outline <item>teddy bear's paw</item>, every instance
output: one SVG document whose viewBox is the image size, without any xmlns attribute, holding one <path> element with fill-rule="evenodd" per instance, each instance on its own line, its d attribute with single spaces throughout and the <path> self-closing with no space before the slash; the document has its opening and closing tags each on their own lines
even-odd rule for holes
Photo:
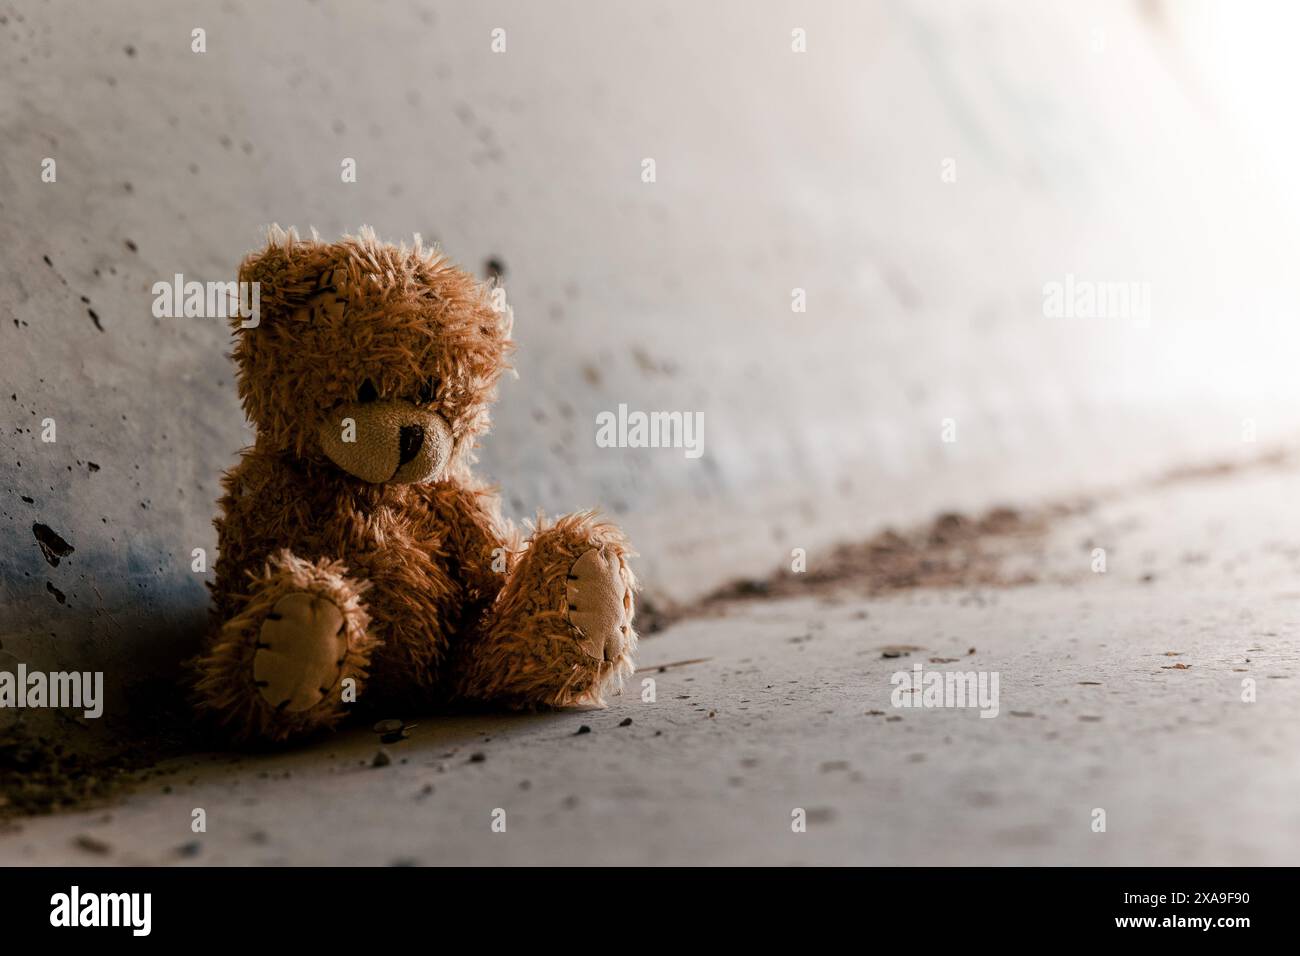
<svg viewBox="0 0 1300 956">
<path fill-rule="evenodd" d="M 347 651 L 343 612 L 331 601 L 317 594 L 294 591 L 280 598 L 262 624 L 253 662 L 254 681 L 263 699 L 278 711 L 299 712 L 313 707 L 325 698 L 340 678 Z"/>
<path fill-rule="evenodd" d="M 599 661 L 615 662 L 621 660 L 628 651 L 633 641 L 632 621 L 634 613 L 632 590 L 622 556 L 612 551 L 592 548 L 581 555 L 569 570 L 566 585 L 569 623 L 581 634 L 580 645 L 587 655 Z"/>
</svg>

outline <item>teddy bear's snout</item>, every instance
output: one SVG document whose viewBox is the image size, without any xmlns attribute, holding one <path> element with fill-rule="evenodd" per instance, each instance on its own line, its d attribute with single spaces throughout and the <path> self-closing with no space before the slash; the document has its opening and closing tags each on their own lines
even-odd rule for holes
<svg viewBox="0 0 1300 956">
<path fill-rule="evenodd" d="M 319 438 L 322 450 L 339 467 L 353 476 L 372 483 L 407 483 L 428 481 L 440 476 L 449 464 L 454 444 L 450 428 L 442 416 L 432 410 L 399 400 L 347 404 L 337 409 L 320 427 Z"/>
<path fill-rule="evenodd" d="M 416 457 L 422 448 L 424 437 L 423 427 L 419 425 L 407 425 L 401 427 L 399 433 L 399 467 L 405 465 Z"/>
</svg>

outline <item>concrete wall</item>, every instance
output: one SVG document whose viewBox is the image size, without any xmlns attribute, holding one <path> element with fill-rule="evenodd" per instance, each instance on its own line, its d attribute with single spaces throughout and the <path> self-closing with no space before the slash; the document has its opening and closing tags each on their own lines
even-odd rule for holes
<svg viewBox="0 0 1300 956">
<path fill-rule="evenodd" d="M 203 621 L 205 575 L 191 572 L 191 549 L 214 547 L 210 523 L 219 475 L 246 441 L 220 321 L 152 317 L 150 285 L 171 275 L 224 280 L 270 221 L 334 235 L 367 222 L 393 240 L 420 233 L 478 272 L 491 256 L 504 263 L 521 349 L 482 459 L 517 517 L 602 503 L 632 530 L 652 593 L 681 600 L 734 576 L 778 566 L 795 546 L 810 549 L 939 507 L 1066 492 L 1127 480 L 1177 461 L 1244 452 L 1243 419 L 1253 419 L 1260 444 L 1289 438 L 1296 426 L 1292 193 L 1277 191 L 1217 79 L 1242 61 L 1193 15 L 1161 3 L 558 3 L 126 2 L 99 4 L 0 2 L 0 613 L 0 666 L 103 667 L 122 684 L 160 672 L 191 646 Z M 705 454 L 595 447 L 595 416 L 619 406 L 705 413 Z M 1045 317 L 1043 286 L 1072 274 L 1081 280 L 1149 284 L 1151 321 Z M 51 565 L 32 530 L 40 522 L 76 549 Z M 191 52 L 193 28 L 206 29 L 207 53 Z M 807 30 L 807 53 L 792 52 L 792 29 Z M 341 182 L 340 163 L 355 158 L 357 182 Z M 791 312 L 793 289 L 806 290 L 807 312 Z M 57 161 L 57 182 L 41 181 L 44 158 Z M 942 420 L 955 420 L 957 442 L 941 442 Z M 506 52 L 491 52 L 495 27 L 505 28 Z M 642 182 L 643 159 L 656 160 L 656 182 Z M 40 440 L 44 419 L 56 421 L 56 442 Z M 1293 131 L 1293 110 L 1272 119 Z"/>
</svg>

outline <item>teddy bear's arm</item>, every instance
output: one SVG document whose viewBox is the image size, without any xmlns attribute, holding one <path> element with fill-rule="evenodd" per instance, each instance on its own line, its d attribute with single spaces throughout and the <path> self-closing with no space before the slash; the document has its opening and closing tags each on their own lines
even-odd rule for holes
<svg viewBox="0 0 1300 956">
<path fill-rule="evenodd" d="M 491 486 L 448 480 L 423 487 L 432 537 L 440 540 L 450 562 L 449 573 L 464 589 L 466 610 L 486 608 L 495 600 L 505 581 L 512 552 L 518 549 L 517 535 L 512 526 L 501 518 L 499 500 Z"/>
</svg>

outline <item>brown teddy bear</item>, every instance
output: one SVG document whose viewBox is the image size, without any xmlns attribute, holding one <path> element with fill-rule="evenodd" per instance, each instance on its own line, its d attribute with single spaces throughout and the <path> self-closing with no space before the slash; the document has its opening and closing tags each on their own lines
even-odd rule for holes
<svg viewBox="0 0 1300 956">
<path fill-rule="evenodd" d="M 470 701 L 520 708 L 603 703 L 603 693 L 630 674 L 637 638 L 632 626 L 634 581 L 624 535 L 589 512 L 540 523 L 526 542 L 501 518 L 497 495 L 469 473 L 476 441 L 489 427 L 489 406 L 511 349 L 511 313 L 495 293 L 435 251 L 381 243 L 370 228 L 331 244 L 272 227 L 266 248 L 243 260 L 238 279 L 260 284 L 258 324 L 235 318 L 239 393 L 257 438 L 223 482 L 211 633 L 195 665 L 197 707 L 238 740 L 283 741 L 335 726 L 357 702 L 397 712 Z"/>
</svg>

